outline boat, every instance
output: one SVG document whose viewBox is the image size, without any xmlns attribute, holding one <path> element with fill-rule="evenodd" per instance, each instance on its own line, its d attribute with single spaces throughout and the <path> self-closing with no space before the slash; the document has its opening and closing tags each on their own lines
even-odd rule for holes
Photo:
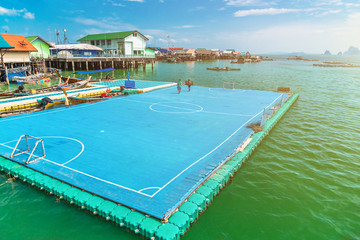
<svg viewBox="0 0 360 240">
<path fill-rule="evenodd" d="M 207 68 L 207 70 L 222 71 L 240 71 L 240 68 L 231 68 L 227 67 L 223 68 L 217 67 L 213 67 L 211 68 Z"/>
<path fill-rule="evenodd" d="M 93 97 L 84 97 L 70 96 L 72 97 L 68 97 L 71 104 L 74 105 L 85 103 L 91 103 L 96 102 L 103 101 L 108 99 L 108 97 L 103 97 L 99 96 Z"/>
<path fill-rule="evenodd" d="M 38 84 L 49 83 L 51 82 L 51 78 L 52 76 L 47 74 L 39 73 L 40 74 L 36 74 L 27 76 L 17 76 L 12 78 L 11 81 L 11 82 L 15 82 L 17 84 Z"/>
<path fill-rule="evenodd" d="M 123 92 L 121 91 L 111 91 L 109 92 L 103 93 L 100 95 L 89 97 L 79 97 L 79 94 L 75 96 L 72 96 L 68 97 L 69 100 L 72 105 L 75 105 L 83 103 L 88 103 L 97 102 L 109 99 L 111 97 L 113 97 L 123 95 Z M 124 95 L 126 95 L 125 93 Z"/>
<path fill-rule="evenodd" d="M 36 112 L 45 110 L 53 108 L 60 105 L 60 104 L 64 104 L 65 100 L 65 98 L 57 99 L 53 100 L 47 97 L 45 97 L 40 100 L 37 100 L 38 104 L 34 106 L 30 107 L 22 108 L 18 108 L 0 112 L 0 118 L 6 117 L 23 114 Z"/>
<path fill-rule="evenodd" d="M 90 71 L 74 72 L 74 74 L 78 74 L 82 75 L 89 74 L 107 72 L 116 70 L 113 68 L 105 68 L 107 69 L 103 69 Z M 95 82 L 110 81 L 115 80 L 108 74 L 104 77 L 106 78 L 97 78 L 91 79 L 90 77 L 90 82 Z M 64 81 L 68 81 L 68 83 L 74 83 L 79 82 L 85 80 L 82 78 L 75 78 L 65 77 L 61 76 L 61 80 Z"/>
<path fill-rule="evenodd" d="M 18 97 L 32 95 L 37 94 L 41 94 L 59 91 L 63 90 L 61 89 L 63 88 L 67 90 L 73 90 L 83 88 L 85 88 L 89 82 L 89 79 L 85 80 L 82 80 L 82 81 L 70 84 L 64 84 L 56 85 L 49 87 L 42 88 L 36 89 L 24 90 L 24 87 L 21 85 L 19 85 L 18 89 L 13 91 L 4 92 L 0 93 L 0 97 Z"/>
</svg>

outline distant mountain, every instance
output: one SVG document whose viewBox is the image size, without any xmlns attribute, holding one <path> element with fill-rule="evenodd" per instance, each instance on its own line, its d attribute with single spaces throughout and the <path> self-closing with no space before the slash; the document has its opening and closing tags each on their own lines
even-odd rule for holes
<svg viewBox="0 0 360 240">
<path fill-rule="evenodd" d="M 360 51 L 359 48 L 358 48 L 351 46 L 350 46 L 348 50 L 349 51 L 344 52 L 344 54 L 349 55 L 360 55 Z"/>
<path fill-rule="evenodd" d="M 294 52 L 292 53 L 288 53 L 288 55 L 298 55 L 296 56 L 300 55 L 304 55 L 307 53 L 301 52 Z"/>
<path fill-rule="evenodd" d="M 340 51 L 340 53 L 339 51 L 337 55 L 340 56 L 344 54 Z"/>
<path fill-rule="evenodd" d="M 324 53 L 324 55 L 331 55 L 331 52 L 328 50 L 327 49 Z"/>
</svg>

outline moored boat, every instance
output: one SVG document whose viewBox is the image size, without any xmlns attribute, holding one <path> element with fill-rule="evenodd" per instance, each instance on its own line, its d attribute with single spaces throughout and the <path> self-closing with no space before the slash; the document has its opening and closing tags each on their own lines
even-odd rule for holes
<svg viewBox="0 0 360 240">
<path fill-rule="evenodd" d="M 240 71 L 240 68 L 231 68 L 227 67 L 223 68 L 217 67 L 213 67 L 211 68 L 207 68 L 207 70 L 222 71 Z"/>
</svg>

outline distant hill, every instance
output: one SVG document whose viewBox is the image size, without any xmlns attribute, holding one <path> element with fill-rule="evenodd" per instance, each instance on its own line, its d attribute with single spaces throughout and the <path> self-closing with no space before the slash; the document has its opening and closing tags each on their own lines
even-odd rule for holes
<svg viewBox="0 0 360 240">
<path fill-rule="evenodd" d="M 306 53 L 302 52 L 294 52 L 292 53 L 288 53 L 288 55 L 298 55 L 296 56 L 301 55 L 306 55 Z"/>
<path fill-rule="evenodd" d="M 324 55 L 331 55 L 331 52 L 328 50 L 327 49 L 324 53 Z"/>
<path fill-rule="evenodd" d="M 360 51 L 359 48 L 353 47 L 355 46 L 350 46 L 348 50 L 349 51 L 344 52 L 344 54 L 349 55 L 360 55 Z"/>
</svg>

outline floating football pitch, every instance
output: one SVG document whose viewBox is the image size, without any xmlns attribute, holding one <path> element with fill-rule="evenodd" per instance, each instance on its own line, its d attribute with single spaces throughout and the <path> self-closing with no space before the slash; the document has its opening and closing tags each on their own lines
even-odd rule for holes
<svg viewBox="0 0 360 240">
<path fill-rule="evenodd" d="M 273 107 L 289 98 L 288 94 L 264 91 L 220 89 L 193 87 L 189 93 L 185 87 L 179 95 L 175 86 L 146 93 L 124 97 L 118 97 L 91 104 L 86 104 L 0 119 L 0 155 L 25 164 L 30 153 L 10 157 L 20 136 L 26 134 L 43 139 L 46 157 L 30 163 L 26 166 L 100 196 L 161 219 L 166 218 L 198 187 L 217 169 L 236 152 L 239 146 L 254 132 L 247 125 L 265 120 L 266 116 Z M 34 152 L 35 157 L 40 152 L 40 148 Z"/>
</svg>

